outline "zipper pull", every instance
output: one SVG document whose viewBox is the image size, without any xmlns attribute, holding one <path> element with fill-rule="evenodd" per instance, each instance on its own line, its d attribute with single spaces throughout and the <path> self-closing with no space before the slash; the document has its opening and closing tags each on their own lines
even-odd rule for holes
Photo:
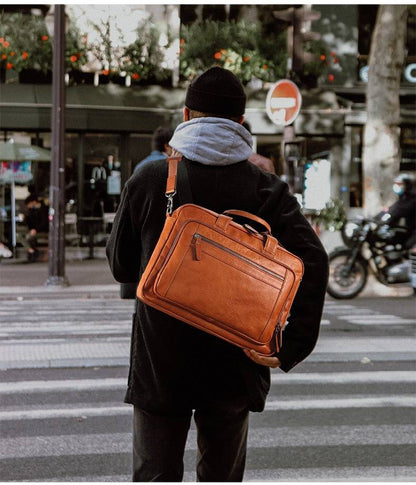
<svg viewBox="0 0 416 485">
<path fill-rule="evenodd" d="M 200 261 L 201 259 L 201 236 L 198 234 L 194 234 L 193 239 L 194 237 L 194 254 L 195 260 Z"/>
<path fill-rule="evenodd" d="M 283 335 L 282 335 L 284 327 L 279 323 L 276 325 L 275 332 L 275 338 L 276 338 L 275 342 L 276 346 L 276 350 L 277 352 L 280 351 L 282 345 Z"/>
</svg>

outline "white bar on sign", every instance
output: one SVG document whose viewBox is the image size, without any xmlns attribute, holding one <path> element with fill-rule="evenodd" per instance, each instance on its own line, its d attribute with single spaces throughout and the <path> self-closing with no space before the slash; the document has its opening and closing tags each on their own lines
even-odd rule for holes
<svg viewBox="0 0 416 485">
<path fill-rule="evenodd" d="M 288 108 L 292 108 L 296 106 L 296 98 L 288 97 L 282 98 L 284 97 L 281 97 L 277 98 L 271 98 L 270 103 L 272 109 L 279 109 L 283 108 L 287 109 Z"/>
</svg>

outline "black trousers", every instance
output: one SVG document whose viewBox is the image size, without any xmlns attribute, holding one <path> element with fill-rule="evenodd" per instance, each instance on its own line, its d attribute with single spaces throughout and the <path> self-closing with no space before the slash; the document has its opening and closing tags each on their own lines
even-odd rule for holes
<svg viewBox="0 0 416 485">
<path fill-rule="evenodd" d="M 247 406 L 236 407 L 235 402 L 232 407 L 223 406 L 195 409 L 194 416 L 197 432 L 197 481 L 206 482 L 242 482 L 246 458 L 249 412 Z M 192 411 L 186 416 L 158 416 L 150 414 L 135 407 L 134 412 L 133 453 L 133 481 L 145 482 L 152 481 L 177 482 L 183 480 L 184 466 L 183 461 L 186 441 L 191 421 Z"/>
</svg>

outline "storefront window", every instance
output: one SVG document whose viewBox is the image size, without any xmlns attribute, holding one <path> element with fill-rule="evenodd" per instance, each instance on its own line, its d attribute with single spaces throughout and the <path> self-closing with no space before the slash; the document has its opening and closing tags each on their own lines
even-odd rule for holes
<svg viewBox="0 0 416 485">
<path fill-rule="evenodd" d="M 129 174 L 130 175 L 133 171 L 136 165 L 147 156 L 151 153 L 151 143 L 152 135 L 140 134 L 131 134 L 129 140 L 129 153 L 128 158 L 131 163 Z"/>
<path fill-rule="evenodd" d="M 102 134 L 88 134 L 85 136 L 84 159 L 84 165 L 83 215 L 101 217 L 105 213 L 115 213 L 120 199 L 121 185 L 121 165 L 119 157 L 120 147 L 120 135 Z"/>
<path fill-rule="evenodd" d="M 400 171 L 409 171 L 413 172 L 416 171 L 416 125 L 407 125 L 401 127 L 401 158 Z"/>
</svg>

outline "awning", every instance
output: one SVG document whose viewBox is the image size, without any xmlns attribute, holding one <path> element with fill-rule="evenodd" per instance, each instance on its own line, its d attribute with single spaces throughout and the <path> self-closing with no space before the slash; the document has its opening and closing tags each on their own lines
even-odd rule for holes
<svg viewBox="0 0 416 485">
<path fill-rule="evenodd" d="M 66 130 L 76 132 L 114 132 L 151 133 L 160 125 L 176 124 L 182 121 L 182 109 L 185 97 L 185 88 L 177 89 L 158 86 L 147 86 L 127 87 L 109 83 L 105 85 L 80 85 L 66 88 Z M 49 131 L 51 123 L 52 86 L 36 84 L 0 84 L 0 129 L 32 131 Z M 295 122 L 296 135 L 322 136 L 329 135 L 343 136 L 345 116 L 344 108 L 339 105 L 334 92 L 316 89 L 302 93 L 303 99 L 301 112 Z M 266 113 L 266 104 L 267 90 L 248 92 L 246 116 L 254 135 L 272 135 L 281 134 L 283 129 L 271 122 Z"/>
<path fill-rule="evenodd" d="M 132 132 L 151 133 L 160 125 L 169 124 L 174 112 L 182 108 L 184 97 L 184 90 L 163 88 L 159 86 L 146 86 L 134 88 L 129 88 L 113 84 L 96 86 L 88 85 L 66 87 L 66 131 L 91 131 Z M 18 84 L 0 84 L 0 129 L 15 130 L 50 130 L 51 122 L 52 85 Z"/>
</svg>

